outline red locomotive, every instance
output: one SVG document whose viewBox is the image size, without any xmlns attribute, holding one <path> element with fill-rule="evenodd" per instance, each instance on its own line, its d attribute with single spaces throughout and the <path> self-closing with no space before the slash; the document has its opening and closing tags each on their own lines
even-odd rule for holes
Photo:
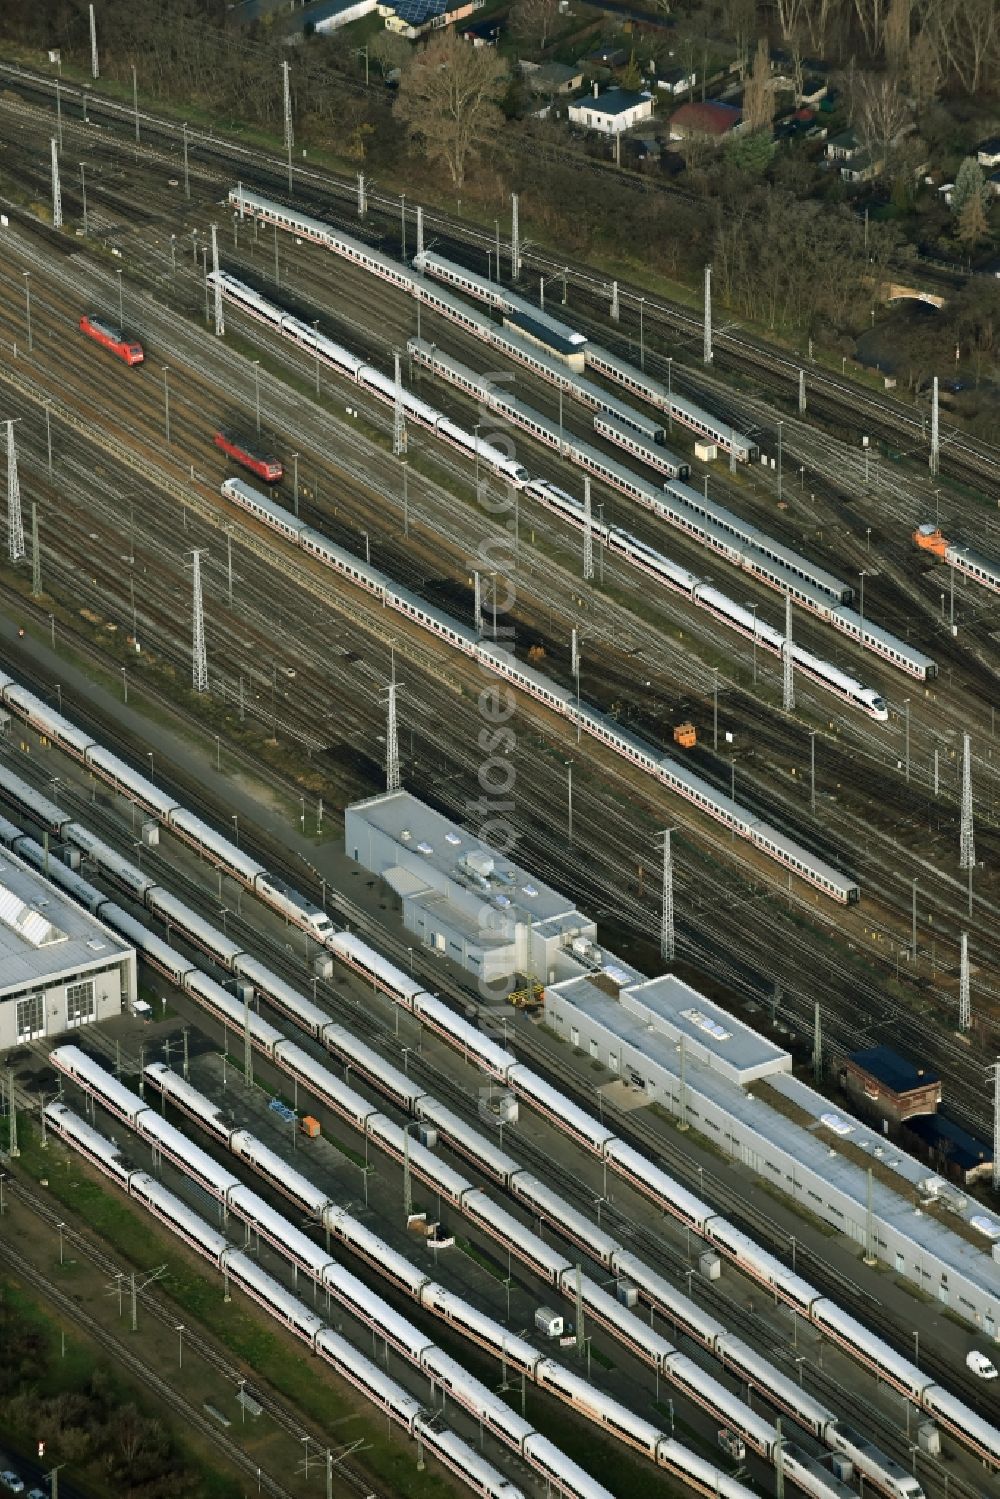
<svg viewBox="0 0 1000 1499">
<path fill-rule="evenodd" d="M 234 434 L 220 429 L 214 434 L 213 442 L 234 461 L 270 483 L 279 483 L 283 475 L 283 468 L 280 462 L 275 458 L 256 451 Z"/>
<path fill-rule="evenodd" d="M 113 328 L 106 322 L 98 318 L 84 315 L 80 320 L 80 330 L 124 361 L 127 365 L 132 366 L 144 362 L 144 352 L 141 344 L 134 340 L 126 338 L 123 333 Z"/>
</svg>

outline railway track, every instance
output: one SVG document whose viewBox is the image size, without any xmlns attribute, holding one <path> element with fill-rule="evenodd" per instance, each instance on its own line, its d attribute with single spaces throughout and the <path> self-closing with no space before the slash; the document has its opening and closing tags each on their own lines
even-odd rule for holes
<svg viewBox="0 0 1000 1499">
<path fill-rule="evenodd" d="M 224 1430 L 203 1411 L 191 1403 L 173 1384 L 161 1378 L 142 1357 L 87 1311 L 31 1263 L 15 1247 L 0 1237 L 0 1255 L 17 1279 L 27 1283 L 57 1309 L 64 1322 L 77 1327 L 128 1371 L 130 1376 L 149 1390 L 154 1399 L 180 1417 L 188 1429 L 207 1438 L 236 1470 L 257 1481 L 259 1489 L 277 1499 L 293 1499 L 291 1491 L 225 1434 Z M 122 1273 L 120 1267 L 91 1240 L 65 1221 L 55 1210 L 14 1175 L 8 1174 L 5 1189 L 53 1231 L 59 1226 L 66 1242 L 113 1280 Z M 188 1346 L 237 1389 L 242 1385 L 282 1428 L 302 1440 L 302 1425 L 265 1391 L 257 1388 L 213 1344 L 194 1329 L 185 1328 Z M 177 1317 L 146 1289 L 135 1292 L 144 1311 L 173 1331 Z M 344 1479 L 356 1492 L 370 1493 L 368 1482 L 357 1469 L 345 1471 Z"/>
</svg>

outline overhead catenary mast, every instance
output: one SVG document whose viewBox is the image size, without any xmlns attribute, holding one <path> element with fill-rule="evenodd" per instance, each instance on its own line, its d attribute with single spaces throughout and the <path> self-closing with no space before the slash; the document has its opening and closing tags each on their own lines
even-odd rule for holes
<svg viewBox="0 0 1000 1499">
<path fill-rule="evenodd" d="M 89 21 L 91 48 L 91 73 L 94 80 L 99 79 L 99 65 L 94 4 L 89 4 Z"/>
<path fill-rule="evenodd" d="M 63 222 L 58 157 L 58 142 L 54 136 L 51 140 L 51 168 L 53 228 L 61 229 Z"/>
<path fill-rule="evenodd" d="M 222 336 L 225 331 L 223 304 L 222 286 L 220 274 L 217 227 L 214 223 L 211 227 L 211 243 L 214 279 L 214 315 L 215 331 L 217 336 Z"/>
<path fill-rule="evenodd" d="M 209 683 L 204 625 L 204 616 L 201 571 L 201 559 L 204 550 L 192 550 L 193 622 L 192 666 L 192 685 L 194 692 L 207 693 Z"/>
<path fill-rule="evenodd" d="M 6 423 L 7 453 L 7 498 L 8 520 L 8 554 L 11 561 L 15 563 L 25 556 L 25 550 L 16 451 L 14 439 L 14 421 L 9 419 Z"/>
</svg>

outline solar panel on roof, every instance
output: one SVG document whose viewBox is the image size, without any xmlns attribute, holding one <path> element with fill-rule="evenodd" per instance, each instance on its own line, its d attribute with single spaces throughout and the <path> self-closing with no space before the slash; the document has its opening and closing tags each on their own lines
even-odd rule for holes
<svg viewBox="0 0 1000 1499">
<path fill-rule="evenodd" d="M 420 26 L 424 24 L 430 19 L 445 14 L 447 7 L 447 0 L 396 0 L 394 7 L 396 15 L 401 19 L 414 26 Z"/>
</svg>

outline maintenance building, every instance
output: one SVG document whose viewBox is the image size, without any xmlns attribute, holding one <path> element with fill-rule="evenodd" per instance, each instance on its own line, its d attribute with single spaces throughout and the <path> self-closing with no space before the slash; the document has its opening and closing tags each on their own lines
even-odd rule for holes
<svg viewBox="0 0 1000 1499">
<path fill-rule="evenodd" d="M 134 949 L 117 937 L 111 930 L 11 852 L 0 856 L 0 1052 L 45 1037 L 55 1035 L 121 1014 L 136 998 L 136 959 Z"/>
<path fill-rule="evenodd" d="M 518 973 L 543 981 L 563 976 L 558 967 L 563 950 L 591 951 L 597 925 L 574 908 L 564 896 L 517 865 L 504 854 L 402 790 L 385 793 L 346 808 L 345 843 L 347 854 L 384 880 L 401 900 L 404 925 L 423 945 L 453 960 L 484 984 L 507 992 L 508 980 Z"/>
</svg>

